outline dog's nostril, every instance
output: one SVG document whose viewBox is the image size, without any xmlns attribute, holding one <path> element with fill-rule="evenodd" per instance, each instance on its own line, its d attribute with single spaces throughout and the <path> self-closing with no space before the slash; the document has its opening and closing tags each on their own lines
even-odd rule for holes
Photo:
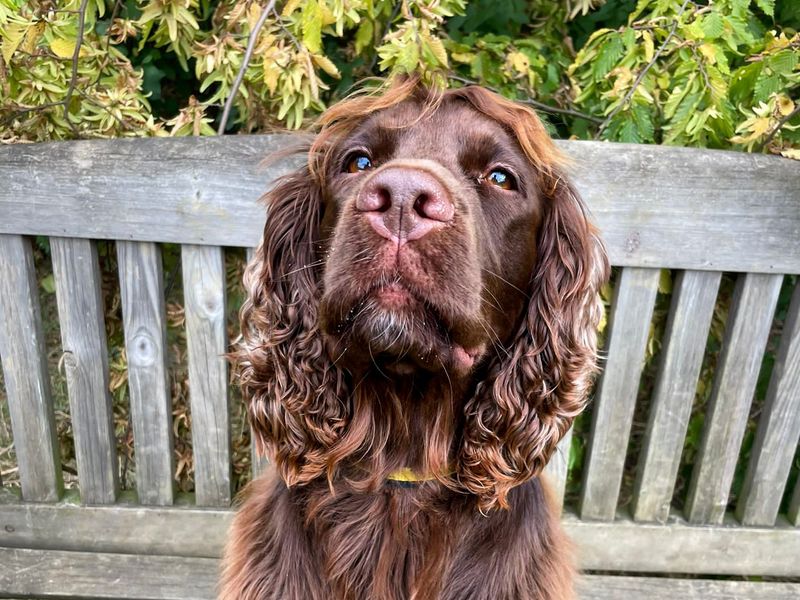
<svg viewBox="0 0 800 600">
<path fill-rule="evenodd" d="M 430 202 L 430 198 L 427 193 L 423 192 L 418 195 L 415 200 L 413 206 L 413 210 L 419 215 L 424 218 L 428 218 L 428 215 L 426 211 L 426 207 Z"/>
<path fill-rule="evenodd" d="M 390 209 L 392 204 L 391 195 L 390 191 L 384 187 L 379 187 L 376 191 L 377 201 L 373 210 L 380 212 L 385 212 Z"/>
</svg>

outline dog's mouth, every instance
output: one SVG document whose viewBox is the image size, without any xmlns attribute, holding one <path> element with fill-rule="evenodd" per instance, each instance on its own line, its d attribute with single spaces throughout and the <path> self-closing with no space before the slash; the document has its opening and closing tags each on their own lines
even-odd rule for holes
<svg viewBox="0 0 800 600">
<path fill-rule="evenodd" d="M 351 305 L 347 311 L 335 311 L 344 316 L 335 320 L 323 319 L 323 329 L 332 339 L 331 353 L 335 360 L 357 365 L 371 365 L 401 374 L 412 373 L 421 369 L 431 372 L 444 370 L 462 373 L 470 371 L 483 350 L 483 345 L 466 342 L 462 333 L 453 323 L 467 321 L 466 317 L 449 317 L 438 306 L 415 291 L 398 278 L 393 281 L 377 283 Z"/>
</svg>

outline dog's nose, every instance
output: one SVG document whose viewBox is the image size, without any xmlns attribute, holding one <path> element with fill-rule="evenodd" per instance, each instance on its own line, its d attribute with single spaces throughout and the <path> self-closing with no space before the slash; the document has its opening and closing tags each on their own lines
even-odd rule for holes
<svg viewBox="0 0 800 600">
<path fill-rule="evenodd" d="M 406 167 L 390 167 L 375 174 L 361 191 L 356 200 L 356 208 L 365 215 L 372 226 L 382 237 L 402 243 L 420 238 L 452 221 L 454 214 L 454 205 L 446 189 L 436 177 L 422 170 Z"/>
</svg>

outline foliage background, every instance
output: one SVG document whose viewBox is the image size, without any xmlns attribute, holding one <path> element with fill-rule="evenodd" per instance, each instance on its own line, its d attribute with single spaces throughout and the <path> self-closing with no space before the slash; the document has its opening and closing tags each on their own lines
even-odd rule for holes
<svg viewBox="0 0 800 600">
<path fill-rule="evenodd" d="M 681 145 L 765 152 L 800 159 L 800 3 L 795 0 L 333 0 L 69 0 L 0 0 L 0 143 L 14 143 L 83 138 L 204 135 L 298 128 L 309 124 L 326 107 L 359 86 L 375 85 L 392 72 L 422 72 L 431 84 L 460 86 L 474 81 L 535 107 L 556 137 Z M 177 487 L 186 492 L 194 489 L 179 249 L 164 245 Z M 100 244 L 113 399 L 123 488 L 135 490 L 135 449 L 128 416 L 127 373 L 113 242 Z M 66 387 L 59 365 L 61 349 L 47 239 L 39 239 L 36 256 L 66 487 L 77 484 Z M 702 433 L 704 413 L 723 336 L 735 277 L 726 274 L 721 287 L 675 494 L 675 505 L 680 507 Z M 620 504 L 629 499 L 670 298 L 673 273 L 664 270 L 653 323 Z M 753 404 L 731 502 L 737 499 L 795 277 L 786 278 Z M 234 396 L 234 478 L 237 489 L 250 477 L 249 436 L 238 399 Z M 7 483 L 18 484 L 6 404 L 0 401 L 0 473 Z M 235 314 L 241 302 L 242 252 L 227 252 L 230 336 L 236 335 Z M 576 497 L 591 414 L 579 418 L 570 455 L 569 495 Z M 230 117 L 222 124 L 225 101 L 231 104 Z M 610 301 L 612 284 L 603 293 Z M 791 474 L 797 478 L 799 457 Z"/>
</svg>

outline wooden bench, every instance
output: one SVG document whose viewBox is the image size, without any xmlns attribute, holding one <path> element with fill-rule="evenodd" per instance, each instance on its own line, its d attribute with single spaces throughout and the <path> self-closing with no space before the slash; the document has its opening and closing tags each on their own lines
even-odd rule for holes
<svg viewBox="0 0 800 600">
<path fill-rule="evenodd" d="M 224 138 L 93 141 L 0 147 L 0 350 L 22 492 L 0 490 L 0 597 L 183 599 L 213 599 L 219 557 L 231 513 L 229 374 L 222 354 L 226 351 L 224 247 L 253 247 L 258 241 L 265 215 L 255 201 L 288 162 L 258 170 L 259 159 L 287 142 L 280 136 L 241 136 Z M 784 159 L 727 152 L 583 142 L 561 142 L 563 149 L 575 159 L 575 180 L 602 231 L 618 274 L 607 333 L 605 367 L 596 391 L 578 504 L 564 507 L 563 523 L 578 547 L 583 598 L 800 598 L 800 553 L 800 483 L 787 510 L 781 513 L 781 501 L 800 437 L 800 284 L 794 289 L 742 491 L 734 512 L 726 513 L 731 484 L 783 276 L 800 273 L 800 164 Z M 164 290 L 159 242 L 181 243 L 196 491 L 189 503 L 174 494 L 170 394 L 167 389 Z M 121 494 L 108 384 L 109 376 L 96 240 L 116 240 L 129 371 L 129 396 L 137 466 L 137 494 Z M 49 236 L 80 485 L 80 502 L 64 496 L 30 236 Z M 698 455 L 683 512 L 670 505 L 721 273 L 738 273 Z M 630 507 L 618 511 L 619 493 L 661 268 L 678 270 Z M 569 440 L 548 468 L 563 498 Z"/>
</svg>

